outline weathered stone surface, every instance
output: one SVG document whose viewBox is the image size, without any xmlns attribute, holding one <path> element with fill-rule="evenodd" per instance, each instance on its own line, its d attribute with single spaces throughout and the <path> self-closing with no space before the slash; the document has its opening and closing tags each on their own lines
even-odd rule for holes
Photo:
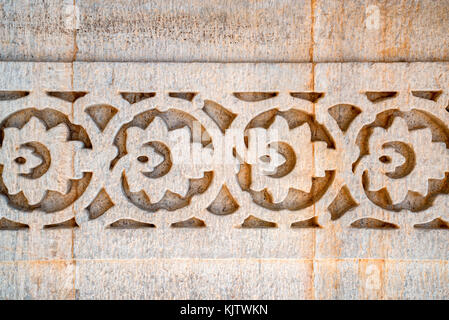
<svg viewBox="0 0 449 320">
<path fill-rule="evenodd" d="M 129 1 L 115 1 L 106 7 L 95 1 L 77 1 L 80 11 L 80 26 L 77 32 L 77 43 L 78 47 L 77 58 L 82 61 L 196 61 L 224 62 L 247 61 L 306 61 L 309 57 L 308 49 L 311 44 L 311 11 L 309 2 L 295 1 L 282 1 L 277 3 L 270 1 L 210 1 L 206 2 L 195 0 L 191 1 L 134 1 L 131 6 Z"/>
<path fill-rule="evenodd" d="M 6 0 L 0 3 L 0 60 L 7 61 L 72 61 L 75 57 L 75 46 L 76 40 L 73 17 L 73 0 L 25 1 Z"/>
<path fill-rule="evenodd" d="M 0 62 L 1 197 L 0 202 L 0 298 L 201 298 L 444 298 L 448 293 L 448 257 L 449 129 L 448 94 L 449 82 L 448 63 L 238 64 L 174 63 L 46 63 Z"/>
<path fill-rule="evenodd" d="M 311 261 L 286 260 L 282 262 L 275 260 L 231 259 L 219 260 L 210 260 L 161 259 L 157 260 L 99 261 L 83 261 L 77 264 L 77 274 L 86 275 L 77 279 L 76 285 L 79 291 L 79 299 L 86 299 L 98 298 L 105 299 L 123 298 L 132 299 L 267 299 L 278 297 L 305 299 L 313 299 L 312 276 L 312 265 Z M 279 286 L 279 278 L 285 279 L 283 286 Z M 140 288 L 135 290 L 130 288 Z"/>
<path fill-rule="evenodd" d="M 448 1 L 407 0 L 395 1 L 337 1 L 321 0 L 299 1 L 203 1 L 196 0 L 115 1 L 105 4 L 89 0 L 63 1 L 5 1 L 0 4 L 0 34 L 1 44 L 0 59 L 16 61 L 118 61 L 165 62 L 312 62 L 395 61 L 446 61 L 449 56 L 447 32 L 449 25 Z"/>
<path fill-rule="evenodd" d="M 75 279 L 75 262 L 67 260 L 54 260 L 50 261 L 20 261 L 0 262 L 0 299 L 4 300 L 41 299 L 76 299 L 76 292 L 74 287 Z"/>
<path fill-rule="evenodd" d="M 348 259 L 338 260 L 318 260 L 314 261 L 314 285 L 315 299 L 447 299 L 448 281 L 448 266 L 447 261 L 399 260 L 368 259 L 352 260 Z"/>
<path fill-rule="evenodd" d="M 449 1 L 412 1 L 408 0 L 392 1 L 344 1 L 318 0 L 314 2 L 313 54 L 315 62 L 400 61 L 447 61 L 449 56 L 448 46 L 449 42 L 447 35 L 449 16 Z"/>
</svg>

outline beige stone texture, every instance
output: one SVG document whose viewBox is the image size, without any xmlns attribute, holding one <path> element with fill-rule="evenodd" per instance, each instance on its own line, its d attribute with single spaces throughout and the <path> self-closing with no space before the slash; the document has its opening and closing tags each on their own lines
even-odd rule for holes
<svg viewBox="0 0 449 320">
<path fill-rule="evenodd" d="M 195 1 L 75 1 L 2 1 L 0 9 L 0 299 L 447 299 L 449 292 L 449 70 L 448 57 L 449 1 Z"/>
<path fill-rule="evenodd" d="M 0 59 L 16 61 L 128 61 L 151 62 L 317 62 L 412 61 L 446 61 L 449 56 L 447 33 L 449 26 L 448 0 L 406 0 L 386 1 L 372 0 L 334 1 L 330 0 L 280 1 L 215 1 L 184 0 L 132 1 L 126 0 L 101 2 L 90 0 L 34 1 L 3 1 L 0 5 L 0 32 L 1 46 Z"/>
</svg>

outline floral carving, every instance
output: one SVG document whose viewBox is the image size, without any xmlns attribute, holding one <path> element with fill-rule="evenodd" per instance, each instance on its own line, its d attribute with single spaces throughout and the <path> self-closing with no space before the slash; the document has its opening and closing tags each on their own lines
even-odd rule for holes
<svg viewBox="0 0 449 320">
<path fill-rule="evenodd" d="M 314 161 L 314 153 L 321 153 L 334 148 L 334 143 L 327 130 L 310 115 L 303 111 L 292 109 L 284 112 L 273 109 L 261 114 L 253 119 L 244 131 L 247 138 L 248 158 L 240 166 L 238 177 L 242 190 L 249 192 L 256 203 L 260 206 L 274 210 L 288 209 L 297 210 L 310 206 L 322 196 L 332 182 L 334 175 L 334 171 L 315 168 Z"/>
<path fill-rule="evenodd" d="M 0 192 L 5 195 L 12 206 L 24 210 L 40 209 L 46 212 L 55 212 L 63 209 L 72 203 L 84 192 L 91 178 L 91 173 L 75 172 L 72 162 L 74 153 L 86 145 L 90 145 L 90 141 L 83 129 L 70 123 L 65 115 L 57 111 L 49 109 L 41 111 L 33 109 L 27 109 L 13 114 L 2 122 L 1 129 L 2 134 L 0 160 L 1 177 L 0 182 Z"/>
<path fill-rule="evenodd" d="M 437 195 L 449 192 L 449 163 L 441 160 L 448 157 L 449 138 L 448 131 L 442 122 L 426 112 L 415 109 L 409 112 L 403 112 L 396 110 L 389 110 L 379 114 L 374 122 L 364 127 L 359 134 L 357 142 L 361 151 L 359 158 L 353 165 L 354 170 L 359 166 L 363 173 L 362 177 L 364 190 L 369 199 L 383 208 L 394 211 L 405 209 L 413 211 L 420 211 L 429 207 Z"/>
<path fill-rule="evenodd" d="M 111 168 L 118 167 L 123 168 L 122 179 L 122 186 L 128 199 L 137 206 L 148 211 L 156 211 L 160 209 L 175 210 L 188 205 L 192 197 L 206 190 L 212 179 L 212 172 L 203 161 L 202 155 L 212 151 L 209 147 L 210 139 L 205 131 L 194 118 L 183 112 L 175 110 L 160 112 L 156 110 L 151 110 L 136 116 L 132 122 L 123 126 L 115 140 L 117 146 L 119 150 L 119 156 L 111 163 Z M 195 128 L 199 132 L 198 137 L 194 136 Z"/>
</svg>

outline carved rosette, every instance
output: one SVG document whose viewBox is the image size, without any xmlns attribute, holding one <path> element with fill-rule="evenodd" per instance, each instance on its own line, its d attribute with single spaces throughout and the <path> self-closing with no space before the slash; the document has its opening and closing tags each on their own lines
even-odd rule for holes
<svg viewBox="0 0 449 320">
<path fill-rule="evenodd" d="M 50 217 L 46 215 L 46 220 L 50 222 L 59 221 L 61 217 L 73 216 L 69 207 L 82 196 L 91 181 L 92 173 L 76 171 L 73 164 L 73 158 L 78 151 L 84 148 L 91 148 L 91 142 L 85 130 L 80 126 L 73 124 L 65 114 L 55 109 L 45 108 L 41 110 L 34 108 L 25 108 L 10 114 L 0 123 L 0 192 L 4 197 L 10 209 L 14 211 L 52 213 Z M 27 221 L 31 219 L 21 215 L 18 220 Z"/>
<path fill-rule="evenodd" d="M 408 111 L 401 111 L 397 109 L 390 109 L 378 114 L 373 122 L 364 126 L 358 134 L 356 143 L 360 151 L 359 157 L 353 164 L 353 170 L 360 170 L 362 174 L 362 184 L 365 194 L 375 205 L 390 211 L 408 210 L 412 212 L 417 212 L 429 209 L 438 195 L 449 193 L 449 162 L 444 160 L 448 157 L 449 139 L 449 130 L 443 122 L 431 114 L 423 110 L 415 109 Z"/>
<path fill-rule="evenodd" d="M 156 109 L 152 109 L 136 115 L 133 120 L 123 125 L 118 132 L 114 140 L 114 144 L 118 150 L 118 155 L 111 161 L 110 168 L 117 171 L 116 166 L 122 168 L 121 183 L 126 198 L 132 203 L 145 211 L 154 212 L 162 209 L 173 211 L 187 206 L 195 195 L 203 193 L 208 187 L 212 181 L 213 173 L 203 161 L 202 155 L 211 151 L 211 139 L 205 130 L 194 117 L 180 110 L 172 109 L 162 112 Z"/>
<path fill-rule="evenodd" d="M 242 190 L 249 193 L 256 204 L 264 208 L 277 211 L 286 209 L 292 211 L 300 210 L 310 206 L 320 199 L 332 183 L 336 171 L 315 167 L 314 159 L 327 151 L 335 148 L 334 141 L 326 128 L 315 120 L 314 116 L 303 111 L 295 109 L 284 111 L 273 109 L 260 114 L 251 120 L 245 129 L 245 144 L 247 148 L 247 159 L 241 164 L 237 177 Z"/>
</svg>

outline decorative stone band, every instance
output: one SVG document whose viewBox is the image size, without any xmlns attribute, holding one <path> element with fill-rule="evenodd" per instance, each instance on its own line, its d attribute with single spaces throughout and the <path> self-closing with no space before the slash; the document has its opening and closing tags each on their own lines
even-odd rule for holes
<svg viewBox="0 0 449 320">
<path fill-rule="evenodd" d="M 242 228 L 320 228 L 340 220 L 352 228 L 397 229 L 405 225 L 423 229 L 448 229 L 449 165 L 449 63 L 340 64 L 239 64 L 163 63 L 151 64 L 129 63 L 26 63 L 4 62 L 0 64 L 0 229 L 23 229 L 31 225 L 46 228 L 71 228 L 96 221 L 109 228 L 142 228 L 164 226 L 176 228 L 197 228 L 213 225 L 227 225 Z"/>
</svg>

